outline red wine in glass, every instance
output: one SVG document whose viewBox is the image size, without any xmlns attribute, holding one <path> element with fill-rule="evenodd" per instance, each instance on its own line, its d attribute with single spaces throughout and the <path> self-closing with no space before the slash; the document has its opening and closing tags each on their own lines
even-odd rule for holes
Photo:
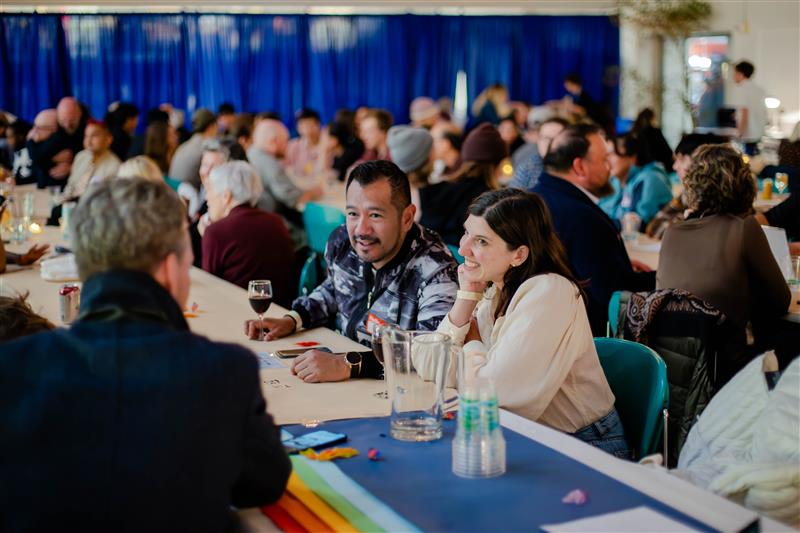
<svg viewBox="0 0 800 533">
<path fill-rule="evenodd" d="M 382 342 L 382 334 L 387 326 L 375 326 L 372 333 L 372 347 L 373 353 L 375 357 L 381 365 L 384 365 L 383 349 Z"/>
<path fill-rule="evenodd" d="M 262 315 L 267 311 L 271 304 L 272 298 L 268 296 L 256 295 L 258 296 L 249 296 L 249 302 L 251 307 L 257 314 Z"/>
<path fill-rule="evenodd" d="M 248 285 L 248 296 L 249 302 L 253 310 L 257 313 L 260 324 L 263 319 L 263 315 L 268 309 L 271 303 L 273 294 L 270 280 L 251 280 Z M 264 340 L 265 334 L 264 329 L 260 327 L 259 340 Z"/>
</svg>

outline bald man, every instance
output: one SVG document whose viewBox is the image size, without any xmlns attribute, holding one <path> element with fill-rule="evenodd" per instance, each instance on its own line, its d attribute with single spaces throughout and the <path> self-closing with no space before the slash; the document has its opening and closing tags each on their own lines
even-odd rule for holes
<svg viewBox="0 0 800 533">
<path fill-rule="evenodd" d="M 291 212 L 296 210 L 298 205 L 321 197 L 323 192 L 320 186 L 305 191 L 295 185 L 285 172 L 281 161 L 285 154 L 289 138 L 289 133 L 286 127 L 279 121 L 271 119 L 266 119 L 258 122 L 253 133 L 253 144 L 247 153 L 248 159 L 257 170 L 262 180 L 264 192 L 258 205 L 262 209 L 273 212 L 278 212 L 291 221 L 295 218 Z"/>
<path fill-rule="evenodd" d="M 51 112 L 55 113 L 57 127 L 56 131 L 45 139 L 37 141 L 29 137 L 28 149 L 32 162 L 33 173 L 37 178 L 37 185 L 41 188 L 56 185 L 64 187 L 71 170 L 73 160 L 76 154 L 83 149 L 84 131 L 88 118 L 88 113 L 74 97 L 63 97 L 55 110 L 47 110 L 48 121 L 52 117 Z"/>
</svg>

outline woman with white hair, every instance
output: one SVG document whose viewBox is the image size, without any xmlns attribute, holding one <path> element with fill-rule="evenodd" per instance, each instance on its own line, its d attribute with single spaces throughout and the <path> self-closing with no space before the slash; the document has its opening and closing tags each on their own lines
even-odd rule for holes
<svg viewBox="0 0 800 533">
<path fill-rule="evenodd" d="M 292 276 L 292 266 L 294 262 L 293 242 L 281 217 L 255 207 L 263 190 L 260 178 L 253 167 L 245 161 L 233 161 L 222 164 L 212 170 L 206 182 L 206 194 L 208 205 L 208 213 L 211 223 L 205 231 L 202 241 L 202 269 L 246 289 L 248 282 L 255 279 L 268 279 L 272 281 L 275 302 L 288 307 L 297 291 Z"/>
</svg>

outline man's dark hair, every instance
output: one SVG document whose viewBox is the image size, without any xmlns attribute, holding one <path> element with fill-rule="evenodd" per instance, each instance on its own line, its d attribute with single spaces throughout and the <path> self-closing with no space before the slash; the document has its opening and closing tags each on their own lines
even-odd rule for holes
<svg viewBox="0 0 800 533">
<path fill-rule="evenodd" d="M 747 78 L 751 78 L 754 72 L 755 68 L 753 64 L 748 61 L 741 61 L 734 66 L 735 70 L 739 72 Z"/>
<path fill-rule="evenodd" d="M 563 172 L 569 172 L 575 159 L 586 157 L 590 144 L 589 135 L 602 133 L 602 129 L 598 126 L 594 124 L 579 124 L 570 126 L 560 133 L 552 140 L 548 151 L 544 159 L 544 165 L 548 171 Z"/>
<path fill-rule="evenodd" d="M 564 82 L 568 82 L 576 84 L 582 86 L 582 80 L 581 76 L 577 73 L 576 72 L 572 72 L 568 74 L 564 77 Z"/>
<path fill-rule="evenodd" d="M 169 123 L 169 115 L 167 112 L 157 108 L 148 111 L 145 119 L 146 125 L 150 125 L 159 122 L 167 124 Z"/>
<path fill-rule="evenodd" d="M 351 183 L 355 181 L 363 187 L 383 179 L 387 179 L 390 183 L 392 202 L 398 209 L 401 212 L 411 204 L 411 195 L 409 179 L 405 173 L 393 162 L 384 160 L 377 160 L 363 163 L 357 166 L 351 171 L 346 184 L 346 191 L 348 190 Z"/>
<path fill-rule="evenodd" d="M 453 132 L 446 132 L 441 136 L 449 142 L 454 149 L 460 152 L 463 142 L 463 138 L 460 134 Z"/>
<path fill-rule="evenodd" d="M 312 119 L 319 123 L 322 121 L 318 112 L 312 109 L 308 108 L 304 108 L 297 112 L 295 118 L 297 122 L 304 119 Z"/>
<path fill-rule="evenodd" d="M 235 108 L 232 103 L 228 102 L 224 102 L 219 105 L 218 110 L 218 115 L 224 115 L 235 114 Z"/>
<path fill-rule="evenodd" d="M 728 142 L 725 138 L 714 134 L 704 134 L 693 133 L 684 135 L 675 149 L 675 154 L 691 156 L 701 145 L 708 144 L 724 144 Z"/>
<path fill-rule="evenodd" d="M 282 121 L 282 120 L 279 114 L 273 111 L 267 111 L 259 112 L 255 117 L 255 121 L 266 120 L 273 120 Z"/>
<path fill-rule="evenodd" d="M 375 118 L 378 126 L 382 131 L 386 132 L 390 129 L 393 124 L 393 118 L 392 114 L 388 111 L 384 109 L 370 109 L 365 118 L 371 117 Z"/>
</svg>

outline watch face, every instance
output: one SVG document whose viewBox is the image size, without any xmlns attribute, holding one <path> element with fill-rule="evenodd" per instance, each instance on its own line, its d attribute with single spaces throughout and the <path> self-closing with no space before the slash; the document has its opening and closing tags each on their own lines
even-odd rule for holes
<svg viewBox="0 0 800 533">
<path fill-rule="evenodd" d="M 362 359 L 362 357 L 360 353 L 356 352 L 348 352 L 345 357 L 346 362 L 351 365 L 356 365 L 361 363 Z"/>
</svg>

